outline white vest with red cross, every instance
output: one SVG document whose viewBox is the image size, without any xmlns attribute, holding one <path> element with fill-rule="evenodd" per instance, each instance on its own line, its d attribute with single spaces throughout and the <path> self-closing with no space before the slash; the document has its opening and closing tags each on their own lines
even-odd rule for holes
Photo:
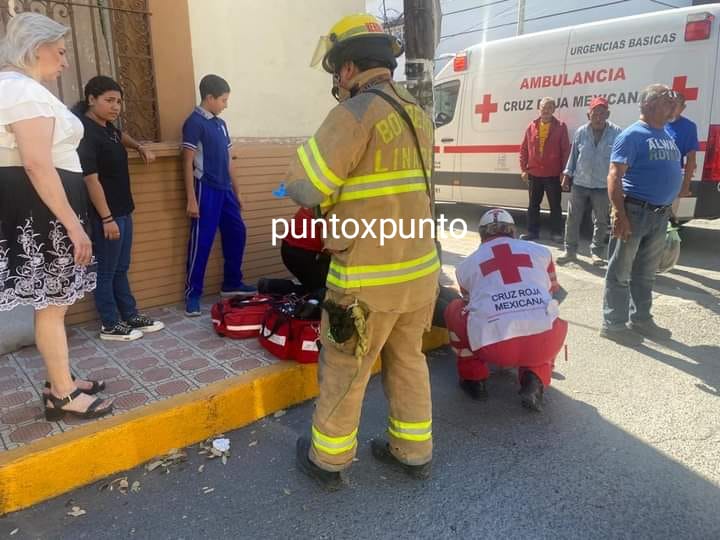
<svg viewBox="0 0 720 540">
<path fill-rule="evenodd" d="M 456 271 L 457 281 L 469 298 L 467 330 L 471 349 L 476 350 L 488 345 L 518 337 L 538 334 L 551 329 L 558 316 L 558 304 L 551 295 L 558 287 L 550 249 L 538 244 L 505 237 L 498 237 L 482 243 L 479 248 L 459 265 Z"/>
</svg>

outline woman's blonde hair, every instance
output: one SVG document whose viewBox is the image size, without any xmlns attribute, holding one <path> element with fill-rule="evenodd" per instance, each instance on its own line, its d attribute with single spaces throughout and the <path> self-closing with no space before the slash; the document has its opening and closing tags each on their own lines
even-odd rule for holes
<svg viewBox="0 0 720 540">
<path fill-rule="evenodd" d="M 36 51 L 42 45 L 55 42 L 61 39 L 69 32 L 69 28 L 41 14 L 29 12 L 24 12 L 13 17 L 6 26 L 6 34 L 0 40 L 0 67 L 12 66 L 22 69 L 32 67 L 36 60 Z"/>
</svg>

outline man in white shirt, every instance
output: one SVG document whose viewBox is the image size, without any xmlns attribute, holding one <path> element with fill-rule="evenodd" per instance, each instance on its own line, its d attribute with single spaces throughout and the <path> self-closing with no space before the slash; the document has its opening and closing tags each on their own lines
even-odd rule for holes
<svg viewBox="0 0 720 540">
<path fill-rule="evenodd" d="M 555 358 L 562 348 L 567 332 L 567 323 L 559 318 L 558 302 L 552 296 L 560 291 L 550 250 L 542 245 L 517 239 L 514 222 L 509 213 L 500 209 L 492 209 L 483 215 L 478 226 L 482 244 L 457 267 L 456 276 L 464 298 L 452 301 L 445 310 L 445 317 L 450 337 L 450 343 L 457 356 L 460 385 L 475 400 L 487 398 L 485 382 L 489 376 L 488 362 L 507 368 L 518 368 L 522 405 L 534 411 L 541 411 L 544 387 L 549 386 Z"/>
</svg>

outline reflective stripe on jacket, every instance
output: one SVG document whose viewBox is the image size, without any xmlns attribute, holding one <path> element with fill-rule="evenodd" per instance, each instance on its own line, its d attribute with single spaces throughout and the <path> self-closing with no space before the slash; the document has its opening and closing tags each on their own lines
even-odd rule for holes
<svg viewBox="0 0 720 540">
<path fill-rule="evenodd" d="M 352 296 L 366 303 L 370 309 L 378 311 L 410 312 L 432 301 L 436 295 L 440 263 L 435 249 L 429 199 L 422 167 L 431 168 L 433 123 L 405 90 L 392 84 L 388 70 L 380 68 L 361 73 L 355 81 L 361 89 L 369 84 L 386 93 L 401 104 L 410 117 L 420 140 L 421 160 L 411 131 L 394 108 L 377 95 L 361 91 L 333 109 L 313 137 L 300 146 L 287 176 L 289 196 L 304 207 L 320 206 L 329 224 L 334 217 L 338 224 L 335 231 L 330 226 L 323 246 L 333 254 L 327 285 L 335 291 Z M 389 234 L 393 228 L 380 220 L 392 220 L 397 226 L 397 234 L 380 244 L 381 226 Z M 364 223 L 371 223 L 374 235 L 368 235 Z M 356 221 L 360 228 L 344 224 L 349 219 Z"/>
</svg>

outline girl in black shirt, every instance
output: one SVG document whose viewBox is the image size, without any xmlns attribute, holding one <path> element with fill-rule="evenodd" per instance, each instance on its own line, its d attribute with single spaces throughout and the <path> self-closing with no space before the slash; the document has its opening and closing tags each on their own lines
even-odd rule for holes
<svg viewBox="0 0 720 540">
<path fill-rule="evenodd" d="M 153 332 L 163 329 L 165 324 L 138 313 L 135 300 L 130 289 L 127 274 L 129 267 L 133 233 L 132 214 L 134 206 L 130 185 L 127 148 L 135 149 L 147 164 L 156 158 L 151 152 L 113 124 L 121 112 L 123 93 L 117 82 L 107 76 L 96 76 L 88 82 L 84 90 L 85 99 L 76 105 L 74 111 L 81 119 L 85 128 L 85 133 L 78 149 L 86 185 L 96 213 L 93 220 L 94 252 L 98 263 L 97 286 L 95 293 L 95 301 L 102 323 L 100 339 L 119 341 L 131 341 L 142 337 L 143 332 Z"/>
</svg>

